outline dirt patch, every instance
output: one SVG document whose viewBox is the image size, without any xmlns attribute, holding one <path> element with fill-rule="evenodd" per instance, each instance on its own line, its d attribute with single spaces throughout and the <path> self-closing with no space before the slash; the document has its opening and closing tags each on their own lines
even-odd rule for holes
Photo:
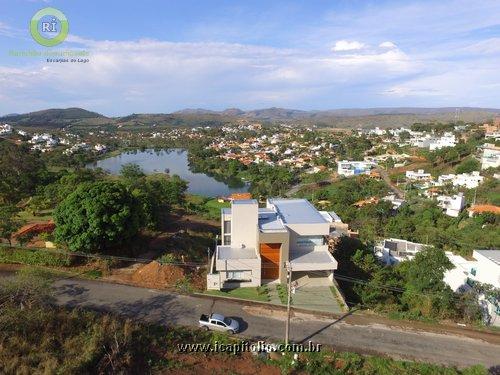
<svg viewBox="0 0 500 375">
<path fill-rule="evenodd" d="M 146 287 L 160 289 L 171 286 L 175 286 L 177 282 L 185 277 L 185 272 L 182 267 L 170 265 L 162 265 L 156 261 L 153 261 L 137 269 L 131 276 L 131 280 L 138 285 Z"/>
<path fill-rule="evenodd" d="M 247 353 L 240 356 L 204 355 L 183 354 L 175 353 L 169 353 L 166 357 L 176 362 L 179 367 L 178 369 L 170 369 L 162 374 L 184 374 L 188 373 L 205 374 L 227 374 L 229 373 L 255 375 L 253 374 L 274 375 L 278 375 L 281 373 L 278 367 L 263 363 L 254 358 L 251 354 Z"/>
</svg>

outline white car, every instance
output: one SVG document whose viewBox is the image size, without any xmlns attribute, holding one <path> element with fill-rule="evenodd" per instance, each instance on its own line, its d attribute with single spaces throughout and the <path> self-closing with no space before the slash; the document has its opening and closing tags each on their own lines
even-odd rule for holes
<svg viewBox="0 0 500 375">
<path fill-rule="evenodd" d="M 239 332 L 239 324 L 236 320 L 226 317 L 221 314 L 214 313 L 209 316 L 209 315 L 202 314 L 199 321 L 199 326 L 204 328 L 207 330 L 215 330 L 227 332 L 233 334 Z"/>
</svg>

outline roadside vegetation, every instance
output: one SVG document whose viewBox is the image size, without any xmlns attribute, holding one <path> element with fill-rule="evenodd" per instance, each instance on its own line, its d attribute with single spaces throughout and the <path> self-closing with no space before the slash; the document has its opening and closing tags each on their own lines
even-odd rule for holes
<svg viewBox="0 0 500 375">
<path fill-rule="evenodd" d="M 332 373 L 355 374 L 393 373 L 404 374 L 461 374 L 472 375 L 487 374 L 486 368 L 479 366 L 463 369 L 406 361 L 400 361 L 387 358 L 332 351 L 325 348 L 319 353 L 305 353 L 293 360 L 292 354 L 274 355 L 268 359 L 260 359 L 249 354 L 219 353 L 180 353 L 177 344 L 196 343 L 235 343 L 241 341 L 222 334 L 192 329 L 159 326 L 132 321 L 118 316 L 56 306 L 52 304 L 54 298 L 51 289 L 52 275 L 36 269 L 25 269 L 14 278 L 0 281 L 0 347 L 0 372 L 4 374 L 34 373 L 55 374 L 61 373 L 68 374 L 95 373 L 105 374 L 130 373 L 209 372 L 290 374 L 300 372 L 315 374 Z"/>
</svg>

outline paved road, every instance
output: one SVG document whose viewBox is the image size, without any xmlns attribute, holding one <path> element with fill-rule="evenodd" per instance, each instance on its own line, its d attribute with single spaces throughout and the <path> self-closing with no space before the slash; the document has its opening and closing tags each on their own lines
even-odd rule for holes
<svg viewBox="0 0 500 375">
<path fill-rule="evenodd" d="M 379 172 L 382 178 L 386 184 L 394 193 L 397 197 L 401 199 L 404 198 L 404 192 L 392 183 L 388 174 L 386 170 L 382 168 L 378 167 L 374 169 Z"/>
<path fill-rule="evenodd" d="M 59 304 L 85 307 L 117 313 L 155 323 L 195 326 L 200 314 L 214 311 L 238 318 L 243 329 L 242 335 L 258 339 L 283 339 L 285 322 L 282 311 L 273 317 L 269 309 L 216 299 L 179 295 L 172 293 L 123 285 L 76 279 L 63 279 L 55 282 L 56 299 Z M 347 350 L 364 353 L 376 353 L 389 355 L 396 358 L 405 358 L 457 366 L 467 366 L 475 364 L 482 364 L 488 367 L 500 366 L 500 345 L 470 338 L 434 333 L 410 331 L 380 324 L 357 325 L 341 321 L 312 318 L 308 314 L 292 318 L 291 339 L 295 342 L 309 341 L 329 345 L 339 350 Z"/>
</svg>

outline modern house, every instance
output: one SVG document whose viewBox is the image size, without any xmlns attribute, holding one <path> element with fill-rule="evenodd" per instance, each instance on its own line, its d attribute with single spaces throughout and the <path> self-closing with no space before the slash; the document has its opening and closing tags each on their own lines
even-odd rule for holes
<svg viewBox="0 0 500 375">
<path fill-rule="evenodd" d="M 442 208 L 445 214 L 452 217 L 458 217 L 460 213 L 465 206 L 465 198 L 462 192 L 452 196 L 443 195 L 437 196 L 438 206 Z"/>
<path fill-rule="evenodd" d="M 217 246 L 211 262 L 210 272 L 207 276 L 207 289 L 223 289 L 247 286 L 259 286 L 266 283 L 287 283 L 287 264 L 291 268 L 294 281 L 306 276 L 314 277 L 324 283 L 333 283 L 333 272 L 337 267 L 337 262 L 329 251 L 327 240 L 331 232 L 339 225 L 337 216 L 326 212 L 320 212 L 306 199 L 268 199 L 265 207 L 259 207 L 257 200 L 234 200 L 229 208 L 223 208 L 221 212 L 221 245 Z"/>
<path fill-rule="evenodd" d="M 470 189 L 477 188 L 483 181 L 485 177 L 481 176 L 479 171 L 474 171 L 470 173 L 454 174 L 440 175 L 436 184 L 438 186 L 449 184 L 451 184 L 455 187 L 464 187 Z"/>
<path fill-rule="evenodd" d="M 430 173 L 426 173 L 424 170 L 420 169 L 416 171 L 414 171 L 410 170 L 406 172 L 406 179 L 413 181 L 428 181 L 432 180 L 432 177 Z"/>
<path fill-rule="evenodd" d="M 482 170 L 490 168 L 496 168 L 500 166 L 500 147 L 496 146 L 493 144 L 485 144 L 483 147 L 483 153 L 481 159 L 481 168 Z"/>
<path fill-rule="evenodd" d="M 376 167 L 376 163 L 367 161 L 349 161 L 346 160 L 338 162 L 338 168 L 337 173 L 341 176 L 348 177 L 363 174 L 369 174 L 372 168 Z"/>
<path fill-rule="evenodd" d="M 389 238 L 382 241 L 374 247 L 374 251 L 375 255 L 379 260 L 388 265 L 393 265 L 405 260 L 411 260 L 415 257 L 416 253 L 420 251 L 424 248 L 425 244 L 416 243 L 401 239 L 397 239 Z"/>
<path fill-rule="evenodd" d="M 449 252 L 445 252 L 448 258 L 454 266 L 454 268 L 445 272 L 443 281 L 454 291 L 461 293 L 468 291 L 476 283 L 488 284 L 496 288 L 500 288 L 500 250 L 473 250 L 473 260 L 468 260 L 460 256 Z M 500 302 L 492 297 L 480 295 L 479 302 L 482 307 L 485 323 L 500 326 Z"/>
</svg>

